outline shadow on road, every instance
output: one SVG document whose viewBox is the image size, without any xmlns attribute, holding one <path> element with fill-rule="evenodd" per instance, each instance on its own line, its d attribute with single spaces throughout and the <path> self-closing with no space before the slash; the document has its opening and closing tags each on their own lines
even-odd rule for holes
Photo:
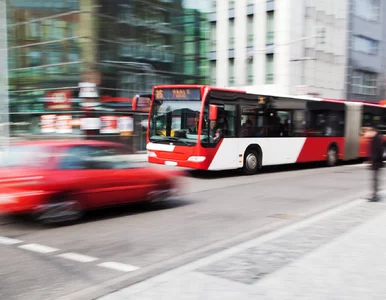
<svg viewBox="0 0 386 300">
<path fill-rule="evenodd" d="M 258 173 L 251 176 L 257 176 L 260 174 L 266 174 L 280 172 L 290 172 L 309 169 L 316 169 L 327 168 L 325 162 L 314 162 L 312 163 L 303 163 L 283 165 L 263 167 Z M 236 177 L 245 176 L 241 170 L 210 171 L 193 170 L 186 171 L 186 176 L 201 179 L 215 179 L 231 177 Z M 337 165 L 337 167 L 341 166 L 357 164 L 361 161 L 357 160 L 355 161 L 345 162 Z"/>
<path fill-rule="evenodd" d="M 158 202 L 151 204 L 138 203 L 120 206 L 110 207 L 87 212 L 84 216 L 78 223 L 86 223 L 99 221 L 107 219 L 111 219 L 141 214 L 144 213 L 149 213 L 163 210 L 174 209 L 192 204 L 192 201 L 175 199 L 177 200 L 171 200 Z"/>
<path fill-rule="evenodd" d="M 73 226 L 79 224 L 101 221 L 104 220 L 136 215 L 144 213 L 149 213 L 163 210 L 174 209 L 192 204 L 192 201 L 184 200 L 179 200 L 174 200 L 164 201 L 151 204 L 138 203 L 104 208 L 85 212 L 84 216 L 79 220 L 75 222 L 67 222 L 56 224 L 44 224 L 35 220 L 30 216 L 26 215 L 14 216 L 1 216 L 0 221 L 0 236 L 2 230 L 7 231 L 11 230 L 20 234 L 25 234 L 29 232 L 38 231 L 45 229 L 68 226 Z"/>
</svg>

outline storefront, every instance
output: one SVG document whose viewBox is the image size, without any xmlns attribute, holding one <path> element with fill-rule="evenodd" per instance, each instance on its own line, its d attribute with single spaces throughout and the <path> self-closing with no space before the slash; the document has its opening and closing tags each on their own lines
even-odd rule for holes
<svg viewBox="0 0 386 300">
<path fill-rule="evenodd" d="M 48 91 L 44 97 L 28 97 L 28 102 L 17 101 L 18 104 L 11 107 L 10 125 L 11 136 L 15 138 L 28 140 L 45 139 L 93 139 L 124 143 L 134 152 L 142 151 L 146 151 L 146 130 L 149 107 L 149 103 L 145 104 L 137 111 L 133 112 L 131 106 L 132 98 L 114 98 L 105 96 L 100 99 L 91 101 L 84 98 L 75 97 L 78 91 L 64 90 Z"/>
</svg>

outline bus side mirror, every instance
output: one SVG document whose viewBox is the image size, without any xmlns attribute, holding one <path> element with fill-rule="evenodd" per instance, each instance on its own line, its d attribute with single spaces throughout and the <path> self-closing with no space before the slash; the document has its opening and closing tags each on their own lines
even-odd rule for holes
<svg viewBox="0 0 386 300">
<path fill-rule="evenodd" d="M 209 120 L 212 121 L 216 121 L 218 116 L 218 106 L 216 105 L 210 105 L 209 114 Z"/>
<path fill-rule="evenodd" d="M 133 98 L 132 103 L 132 110 L 135 111 L 136 111 L 139 97 L 139 95 L 137 95 Z"/>
</svg>

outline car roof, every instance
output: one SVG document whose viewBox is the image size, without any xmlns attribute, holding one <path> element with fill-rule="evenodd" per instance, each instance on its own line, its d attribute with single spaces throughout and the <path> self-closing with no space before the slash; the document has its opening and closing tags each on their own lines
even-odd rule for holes
<svg viewBox="0 0 386 300">
<path fill-rule="evenodd" d="M 30 140 L 28 141 L 24 141 L 13 143 L 11 144 L 21 146 L 26 145 L 36 146 L 55 147 L 59 147 L 84 146 L 119 146 L 121 147 L 125 145 L 117 143 L 112 142 L 95 140 L 36 140 L 32 141 Z"/>
</svg>

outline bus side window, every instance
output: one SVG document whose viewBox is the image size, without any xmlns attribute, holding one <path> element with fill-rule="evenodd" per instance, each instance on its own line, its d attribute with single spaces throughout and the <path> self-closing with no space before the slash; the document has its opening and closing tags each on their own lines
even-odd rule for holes
<svg viewBox="0 0 386 300">
<path fill-rule="evenodd" d="M 236 105 L 230 104 L 226 104 L 223 109 L 219 109 L 218 124 L 218 129 L 219 127 L 222 131 L 224 137 L 235 137 L 236 134 L 235 129 L 236 109 Z"/>
<path fill-rule="evenodd" d="M 297 110 L 293 112 L 293 136 L 298 137 L 304 137 L 306 132 L 306 112 L 302 110 Z"/>
<path fill-rule="evenodd" d="M 258 125 L 257 109 L 254 107 L 242 107 L 241 111 L 240 124 L 240 129 L 239 136 L 242 137 L 253 137 L 258 135 L 256 134 L 261 134 L 261 129 L 259 132 L 258 128 L 259 124 Z M 262 123 L 264 122 L 261 122 L 260 127 L 262 127 Z M 264 135 L 263 133 L 262 136 Z"/>
<path fill-rule="evenodd" d="M 278 131 L 279 136 L 288 137 L 292 135 L 291 124 L 292 120 L 291 119 L 291 113 L 288 111 L 277 111 L 277 120 L 279 123 L 278 127 L 279 131 L 279 133 Z"/>
</svg>

